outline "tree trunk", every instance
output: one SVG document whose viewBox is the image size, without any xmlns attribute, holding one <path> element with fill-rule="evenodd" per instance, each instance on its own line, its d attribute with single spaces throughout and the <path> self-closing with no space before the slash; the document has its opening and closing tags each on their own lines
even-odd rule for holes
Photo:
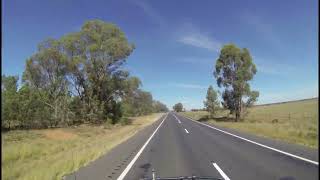
<svg viewBox="0 0 320 180">
<path fill-rule="evenodd" d="M 238 97 L 238 99 L 236 105 L 237 105 L 236 108 L 236 121 L 235 119 L 236 122 L 239 121 L 241 112 L 241 97 Z"/>
<path fill-rule="evenodd" d="M 51 122 L 51 127 L 54 126 L 56 126 L 55 122 L 56 123 L 57 122 L 58 116 L 58 103 L 56 99 L 54 105 L 55 105 L 54 110 L 54 121 L 52 124 Z"/>
<path fill-rule="evenodd" d="M 240 114 L 238 109 L 236 112 L 236 118 L 235 120 L 237 123 L 240 117 Z"/>
<path fill-rule="evenodd" d="M 242 112 L 242 98 L 240 94 L 239 103 L 239 120 L 241 118 Z"/>
</svg>

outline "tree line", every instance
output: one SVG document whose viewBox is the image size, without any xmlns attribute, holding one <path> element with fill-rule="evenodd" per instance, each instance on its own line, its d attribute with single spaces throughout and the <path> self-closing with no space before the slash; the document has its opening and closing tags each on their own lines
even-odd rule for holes
<svg viewBox="0 0 320 180">
<path fill-rule="evenodd" d="M 122 121 L 124 116 L 135 116 L 144 115 L 155 112 L 165 112 L 169 109 L 162 103 L 153 99 L 152 94 L 141 89 L 142 84 L 139 78 L 130 76 L 128 71 L 123 67 L 129 56 L 135 49 L 134 44 L 129 43 L 125 35 L 116 25 L 97 20 L 93 20 L 85 22 L 80 31 L 67 34 L 59 39 L 48 39 L 40 43 L 36 53 L 26 60 L 26 65 L 22 77 L 21 87 L 18 89 L 18 77 L 2 75 L 2 128 L 8 129 L 17 128 L 44 128 L 62 126 L 66 126 L 83 123 L 90 123 L 97 124 L 108 122 L 114 124 Z"/>
</svg>

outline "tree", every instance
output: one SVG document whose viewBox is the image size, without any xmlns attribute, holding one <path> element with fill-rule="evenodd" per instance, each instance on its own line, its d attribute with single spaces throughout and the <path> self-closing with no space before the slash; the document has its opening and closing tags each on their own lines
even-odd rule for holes
<svg viewBox="0 0 320 180">
<path fill-rule="evenodd" d="M 27 84 L 23 84 L 19 89 L 17 88 L 18 76 L 7 76 L 3 75 L 2 78 L 2 128 L 8 129 L 23 128 L 40 128 L 47 127 L 51 122 L 51 117 L 52 111 L 51 107 L 44 105 L 43 100 L 44 97 L 41 97 L 40 94 L 46 94 L 43 92 L 37 92 Z M 63 112 L 60 114 L 64 114 Z"/>
<path fill-rule="evenodd" d="M 178 112 L 182 112 L 183 108 L 183 107 L 182 103 L 178 103 L 173 106 L 174 111 Z"/>
<path fill-rule="evenodd" d="M 85 23 L 79 32 L 71 33 L 57 40 L 49 39 L 40 44 L 37 52 L 27 60 L 26 67 L 23 77 L 24 83 L 40 95 L 41 101 L 53 111 L 52 124 L 56 125 L 58 121 L 69 121 L 69 115 L 78 115 L 80 119 L 85 119 L 95 123 L 99 123 L 109 118 L 119 119 L 121 108 L 120 102 L 125 93 L 126 83 L 129 73 L 121 67 L 124 63 L 135 47 L 127 41 L 124 33 L 115 25 L 98 20 L 92 20 Z M 80 98 L 72 98 L 77 96 Z"/>
<path fill-rule="evenodd" d="M 162 103 L 159 101 L 155 101 L 154 100 L 153 105 L 154 112 L 168 112 L 169 111 L 166 105 Z"/>
<path fill-rule="evenodd" d="M 123 32 L 115 25 L 98 20 L 93 20 L 91 21 L 87 21 L 82 27 L 80 32 L 72 33 L 67 35 L 61 39 L 63 46 L 63 51 L 67 58 L 69 68 L 69 72 L 68 76 L 73 87 L 72 92 L 79 96 L 84 108 L 84 116 L 90 120 L 92 116 L 85 116 L 88 114 L 102 114 L 98 119 L 106 119 L 109 117 L 117 117 L 113 115 L 108 116 L 113 110 L 118 111 L 120 106 L 115 104 L 119 103 L 119 99 L 124 95 L 125 86 L 125 82 L 129 75 L 129 73 L 120 67 L 125 63 L 127 58 L 135 48 L 133 44 L 129 44 Z"/>
<path fill-rule="evenodd" d="M 64 96 L 66 96 L 68 92 L 68 81 L 66 77 L 68 71 L 66 61 L 66 57 L 60 52 L 61 44 L 59 41 L 52 39 L 48 39 L 40 44 L 38 48 L 38 52 L 29 58 L 26 63 L 26 68 L 23 75 L 23 81 L 30 87 L 40 95 L 43 105 L 47 106 L 51 108 L 53 112 L 53 116 L 50 125 L 52 126 L 56 126 L 60 120 L 64 119 L 64 114 L 62 108 L 64 103 Z"/>
<path fill-rule="evenodd" d="M 165 105 L 158 101 L 153 100 L 152 94 L 148 92 L 141 90 L 140 87 L 142 84 L 139 78 L 137 77 L 130 77 L 126 80 L 125 85 L 124 95 L 122 97 L 122 107 L 124 115 L 129 116 L 134 116 L 148 114 L 154 112 L 164 112 L 168 111 L 168 109 Z"/>
<path fill-rule="evenodd" d="M 237 121 L 241 118 L 241 114 L 244 110 L 244 108 L 251 106 L 257 99 L 259 95 L 259 91 L 251 91 L 248 81 L 252 80 L 257 71 L 254 63 L 248 49 L 245 48 L 241 49 L 233 44 L 227 44 L 229 45 L 224 45 L 220 52 L 219 58 L 217 59 L 215 67 L 214 76 L 216 79 L 219 87 L 223 86 L 225 89 L 222 95 L 223 101 L 222 103 L 225 108 L 229 109 L 231 114 L 235 113 L 236 121 Z M 244 102 L 245 98 L 248 101 Z"/>
<path fill-rule="evenodd" d="M 151 113 L 152 113 L 153 109 L 152 102 L 153 104 L 153 98 L 150 92 L 147 92 L 142 90 L 138 90 L 137 93 L 137 95 L 135 97 L 134 107 L 135 107 L 137 113 L 135 114 L 140 115 L 145 115 Z"/>
<path fill-rule="evenodd" d="M 10 129 L 15 121 L 17 121 L 19 115 L 15 112 L 19 109 L 19 102 L 17 92 L 17 87 L 18 77 L 16 76 L 8 76 L 2 75 L 2 79 L 1 92 L 2 97 L 1 100 L 2 100 L 1 104 L 2 110 L 1 108 L 2 114 L 2 128 L 6 128 Z"/>
<path fill-rule="evenodd" d="M 206 101 L 204 101 L 204 106 L 205 106 L 207 111 L 210 113 L 210 117 L 212 118 L 212 117 L 215 113 L 217 106 L 218 108 L 217 92 L 213 89 L 214 88 L 210 85 L 207 91 Z"/>
<path fill-rule="evenodd" d="M 20 128 L 28 128 L 26 129 L 35 128 L 45 128 L 49 126 L 52 122 L 51 121 L 52 116 L 51 115 L 52 111 L 51 107 L 44 105 L 42 97 L 40 95 L 41 93 L 35 92 L 29 85 L 25 84 L 19 89 L 18 93 L 19 105 L 19 109 L 14 112 L 18 115 L 19 125 Z"/>
<path fill-rule="evenodd" d="M 8 76 L 2 75 L 2 83 L 1 88 L 3 93 L 5 91 L 12 92 L 16 92 L 17 90 L 18 82 L 18 78 L 19 80 L 18 76 Z"/>
</svg>

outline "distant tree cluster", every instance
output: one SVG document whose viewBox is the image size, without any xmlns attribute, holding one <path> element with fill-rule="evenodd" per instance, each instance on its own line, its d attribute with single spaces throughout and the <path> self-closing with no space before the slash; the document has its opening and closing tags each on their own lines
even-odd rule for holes
<svg viewBox="0 0 320 180">
<path fill-rule="evenodd" d="M 125 35 L 117 26 L 98 20 L 93 20 L 85 23 L 82 27 L 80 31 L 68 34 L 59 39 L 49 39 L 39 44 L 37 52 L 26 60 L 26 66 L 23 74 L 21 87 L 18 90 L 18 77 L 2 75 L 2 128 L 44 128 L 75 124 L 87 122 L 92 123 L 100 123 L 108 121 L 114 124 L 120 121 L 123 116 L 133 116 L 142 115 L 154 112 L 164 112 L 169 110 L 165 105 L 158 101 L 153 100 L 151 93 L 141 90 L 141 81 L 136 77 L 129 76 L 129 72 L 122 68 L 127 58 L 134 50 L 135 46 L 127 41 Z"/>
<path fill-rule="evenodd" d="M 183 107 L 182 103 L 178 103 L 173 106 L 173 110 L 177 112 L 182 112 L 183 111 Z"/>
</svg>

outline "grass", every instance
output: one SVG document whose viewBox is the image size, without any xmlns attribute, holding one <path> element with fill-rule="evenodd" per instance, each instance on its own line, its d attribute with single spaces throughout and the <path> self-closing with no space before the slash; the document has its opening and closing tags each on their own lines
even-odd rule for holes
<svg viewBox="0 0 320 180">
<path fill-rule="evenodd" d="M 5 133 L 2 133 L 2 179 L 22 179 L 26 180 L 49 179 L 61 179 L 63 175 L 70 173 L 87 164 L 91 161 L 96 159 L 110 150 L 117 145 L 134 135 L 135 133 L 154 122 L 163 114 L 158 114 L 149 115 L 133 118 L 132 124 L 124 126 L 118 125 L 112 126 L 108 125 L 102 126 L 95 126 L 83 125 L 71 128 L 62 128 L 43 130 L 18 130 Z"/>
<path fill-rule="evenodd" d="M 224 110 L 218 112 L 214 119 L 207 119 L 208 113 L 204 111 L 192 112 L 184 112 L 181 114 L 197 120 L 205 120 L 212 124 L 245 132 L 261 136 L 280 140 L 313 148 L 318 148 L 318 98 L 308 100 L 291 102 L 262 106 L 256 106 L 249 109 L 249 114 L 240 122 L 234 122 L 228 118 L 221 118 L 227 116 L 228 112 Z"/>
</svg>

